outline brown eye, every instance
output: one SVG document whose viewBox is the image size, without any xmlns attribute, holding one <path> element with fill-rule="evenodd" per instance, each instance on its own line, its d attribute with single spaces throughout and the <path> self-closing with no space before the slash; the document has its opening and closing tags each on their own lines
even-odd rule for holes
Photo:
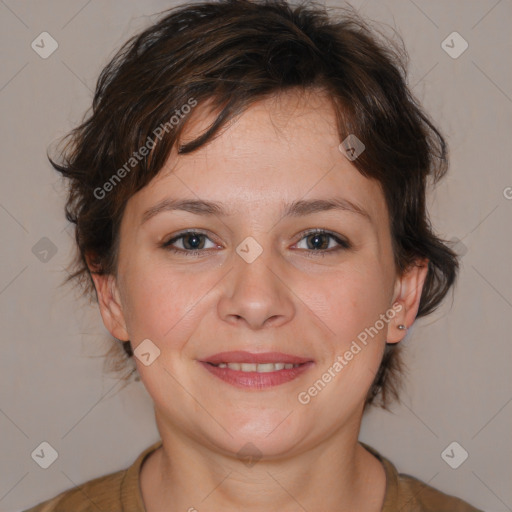
<svg viewBox="0 0 512 512">
<path fill-rule="evenodd" d="M 304 233 L 306 234 L 299 242 L 305 241 L 305 247 L 298 247 L 313 252 L 325 253 L 326 252 L 334 252 L 338 250 L 351 248 L 349 242 L 330 232 L 322 230 L 314 230 L 316 231 Z"/>
<path fill-rule="evenodd" d="M 204 248 L 205 243 L 204 240 L 204 235 L 200 234 L 192 233 L 187 234 L 180 237 L 183 241 L 183 245 L 185 249 L 192 250 L 200 249 Z"/>
<path fill-rule="evenodd" d="M 187 254 L 198 254 L 206 249 L 217 247 L 204 233 L 193 231 L 188 231 L 183 233 L 182 233 L 166 242 L 162 246 L 162 247 L 177 253 Z M 208 240 L 210 241 L 212 247 L 205 247 Z M 177 243 L 179 247 L 175 247 Z"/>
</svg>

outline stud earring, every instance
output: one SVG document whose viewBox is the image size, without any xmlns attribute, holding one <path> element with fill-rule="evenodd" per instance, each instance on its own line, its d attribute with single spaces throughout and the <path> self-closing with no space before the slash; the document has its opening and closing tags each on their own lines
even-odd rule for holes
<svg viewBox="0 0 512 512">
<path fill-rule="evenodd" d="M 400 330 L 405 330 L 408 328 L 405 325 L 401 324 L 400 324 L 396 327 Z"/>
</svg>

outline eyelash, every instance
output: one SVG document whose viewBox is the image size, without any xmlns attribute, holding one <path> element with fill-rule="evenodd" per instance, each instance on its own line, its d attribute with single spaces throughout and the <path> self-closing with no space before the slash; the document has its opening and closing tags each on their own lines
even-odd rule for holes
<svg viewBox="0 0 512 512">
<path fill-rule="evenodd" d="M 346 240 L 329 231 L 321 229 L 312 229 L 301 234 L 301 237 L 297 243 L 312 235 L 326 235 L 332 238 L 338 243 L 338 247 L 329 249 L 306 250 L 308 257 L 316 257 L 321 256 L 323 257 L 330 253 L 334 253 L 343 250 L 351 249 L 351 244 Z M 188 230 L 180 233 L 168 241 L 163 243 L 161 247 L 176 254 L 185 255 L 188 257 L 205 255 L 204 254 L 207 249 L 192 250 L 178 249 L 171 245 L 188 234 L 202 235 L 208 238 L 207 234 L 197 230 Z"/>
</svg>

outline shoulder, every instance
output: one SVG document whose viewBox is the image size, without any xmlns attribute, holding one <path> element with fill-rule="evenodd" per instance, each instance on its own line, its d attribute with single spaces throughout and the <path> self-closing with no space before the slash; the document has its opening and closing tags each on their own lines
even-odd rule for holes
<svg viewBox="0 0 512 512">
<path fill-rule="evenodd" d="M 483 512 L 468 503 L 454 496 L 446 494 L 410 475 L 404 474 L 398 474 L 398 498 L 400 507 L 407 507 L 407 510 L 422 512 Z"/>
<path fill-rule="evenodd" d="M 128 468 L 96 478 L 63 492 L 52 498 L 24 511 L 25 512 L 98 512 L 99 510 L 111 512 L 120 512 L 124 511 L 137 512 L 144 512 L 144 507 L 139 485 L 140 470 L 146 458 L 162 445 L 160 440 L 144 450 Z"/>
<path fill-rule="evenodd" d="M 108 510 L 111 512 L 121 511 L 121 484 L 127 471 L 123 470 L 94 479 L 66 491 L 25 511 L 26 512 L 85 512 L 101 510 Z"/>
<path fill-rule="evenodd" d="M 411 512 L 483 512 L 468 503 L 456 497 L 444 493 L 420 480 L 408 474 L 399 473 L 393 463 L 383 456 L 376 450 L 367 444 L 360 442 L 360 444 L 377 458 L 383 465 L 386 475 L 386 490 L 382 512 L 394 512 L 401 510 Z"/>
</svg>

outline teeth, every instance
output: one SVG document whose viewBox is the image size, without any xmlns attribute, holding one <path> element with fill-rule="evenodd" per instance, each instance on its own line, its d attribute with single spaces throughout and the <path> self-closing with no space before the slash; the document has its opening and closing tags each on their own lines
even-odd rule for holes
<svg viewBox="0 0 512 512">
<path fill-rule="evenodd" d="M 228 368 L 232 370 L 246 372 L 253 372 L 264 373 L 294 368 L 300 366 L 299 364 L 281 363 L 265 363 L 261 364 L 249 363 L 221 363 L 217 365 L 220 368 Z"/>
</svg>

